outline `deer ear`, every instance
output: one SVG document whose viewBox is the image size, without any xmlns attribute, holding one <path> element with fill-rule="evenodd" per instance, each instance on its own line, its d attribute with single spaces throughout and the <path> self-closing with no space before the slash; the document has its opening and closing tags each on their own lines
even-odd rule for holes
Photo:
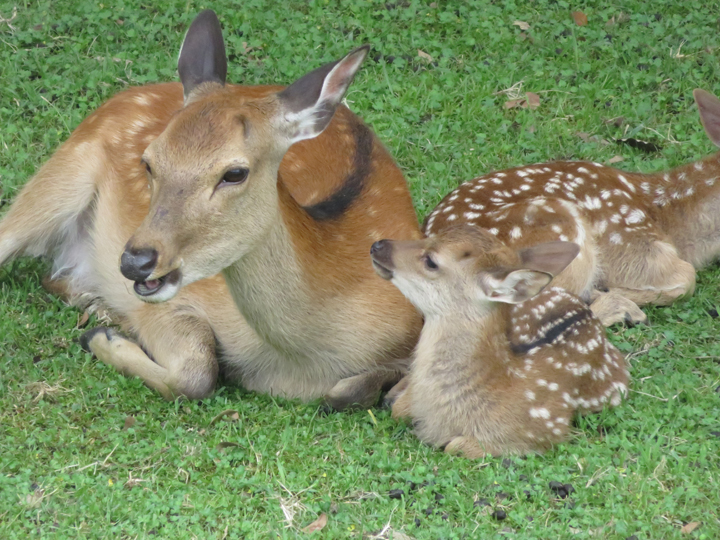
<svg viewBox="0 0 720 540">
<path fill-rule="evenodd" d="M 205 10 L 200 13 L 191 24 L 187 32 L 181 48 L 178 63 L 178 69 L 184 92 L 185 101 L 199 85 L 208 82 L 214 82 L 224 86 L 227 72 L 227 61 L 220 23 L 215 13 L 211 10 Z"/>
<path fill-rule="evenodd" d="M 548 273 L 526 269 L 520 269 L 504 273 L 482 272 L 480 276 L 480 285 L 486 297 L 491 301 L 512 304 L 520 303 L 535 296 L 552 280 L 553 276 Z"/>
<path fill-rule="evenodd" d="M 302 140 L 316 137 L 325 129 L 330 122 L 338 106 L 369 50 L 369 46 L 365 45 L 351 52 L 342 59 L 318 68 L 304 76 L 278 94 L 281 106 L 281 126 L 292 143 Z"/>
<path fill-rule="evenodd" d="M 578 245 L 571 242 L 555 241 L 537 245 L 517 251 L 521 261 L 520 266 L 527 269 L 543 272 L 555 277 L 563 270 L 575 259 L 578 254 L 580 249 Z"/>
<path fill-rule="evenodd" d="M 720 100 L 712 94 L 701 89 L 694 89 L 693 94 L 694 98 L 699 110 L 701 121 L 706 133 L 710 139 L 716 146 L 720 147 Z"/>
</svg>

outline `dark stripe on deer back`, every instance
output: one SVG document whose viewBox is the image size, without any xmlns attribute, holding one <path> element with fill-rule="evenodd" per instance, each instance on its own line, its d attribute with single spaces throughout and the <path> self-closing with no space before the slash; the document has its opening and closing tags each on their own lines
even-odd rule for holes
<svg viewBox="0 0 720 540">
<path fill-rule="evenodd" d="M 556 325 L 550 328 L 545 334 L 534 341 L 529 343 L 510 343 L 510 347 L 513 353 L 518 354 L 524 354 L 531 350 L 546 344 L 551 344 L 570 328 L 576 324 L 592 316 L 590 310 L 583 309 L 574 315 L 560 322 Z"/>
<path fill-rule="evenodd" d="M 329 197 L 315 204 L 303 207 L 310 216 L 317 221 L 325 221 L 339 218 L 346 212 L 357 198 L 361 195 L 372 169 L 372 154 L 374 138 L 372 131 L 361 121 L 357 121 L 350 125 L 355 144 L 355 152 L 351 171 L 345 178 L 341 186 Z"/>
</svg>

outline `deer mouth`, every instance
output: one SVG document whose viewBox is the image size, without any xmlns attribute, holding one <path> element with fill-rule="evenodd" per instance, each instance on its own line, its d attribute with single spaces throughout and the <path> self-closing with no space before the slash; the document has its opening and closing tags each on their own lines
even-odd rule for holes
<svg viewBox="0 0 720 540">
<path fill-rule="evenodd" d="M 143 301 L 154 303 L 167 301 L 176 295 L 180 288 L 182 280 L 182 275 L 179 269 L 176 269 L 160 277 L 143 281 L 135 281 L 133 289 L 137 296 Z"/>
<path fill-rule="evenodd" d="M 374 258 L 372 258 L 373 267 L 376 273 L 382 278 L 386 280 L 391 280 L 394 275 L 393 271 L 380 263 Z"/>
</svg>

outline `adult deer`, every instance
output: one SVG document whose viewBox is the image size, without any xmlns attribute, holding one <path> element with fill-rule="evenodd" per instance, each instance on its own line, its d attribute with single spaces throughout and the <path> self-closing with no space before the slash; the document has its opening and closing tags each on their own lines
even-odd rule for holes
<svg viewBox="0 0 720 540">
<path fill-rule="evenodd" d="M 592 302 L 592 309 L 606 326 L 626 319 L 641 322 L 647 318 L 637 305 L 652 304 L 666 305 L 694 291 L 695 271 L 720 256 L 720 153 L 702 160 L 664 172 L 653 174 L 628 173 L 596 163 L 580 162 L 557 162 L 533 165 L 491 173 L 463 184 L 443 199 L 426 220 L 423 231 L 430 236 L 450 224 L 468 223 L 483 227 L 511 246 L 519 248 L 553 240 L 570 240 L 580 245 L 580 255 L 552 282 Z M 720 100 L 702 90 L 695 90 L 694 95 L 706 133 L 716 146 L 720 146 Z"/>
<path fill-rule="evenodd" d="M 333 407 L 372 404 L 382 386 L 395 380 L 417 339 L 422 319 L 396 289 L 376 276 L 366 255 L 372 243 L 384 237 L 418 238 L 420 233 L 405 180 L 389 154 L 356 116 L 339 104 L 368 50 L 365 46 L 306 75 L 287 88 L 226 85 L 226 56 L 219 22 L 212 10 L 202 12 L 190 26 L 179 55 L 181 85 L 172 83 L 130 89 L 115 96 L 88 117 L 23 189 L 0 224 L 0 264 L 19 254 L 50 257 L 53 262 L 53 286 L 77 302 L 92 301 L 106 308 L 134 340 L 105 327 L 89 331 L 81 341 L 101 360 L 128 375 L 138 376 L 168 399 L 180 396 L 199 399 L 212 393 L 219 373 L 251 390 L 304 399 L 326 396 Z"/>
<path fill-rule="evenodd" d="M 568 242 L 550 242 L 518 250 L 511 249 L 486 230 L 467 225 L 447 227 L 430 238 L 418 241 L 381 241 L 373 245 L 371 254 L 377 273 L 397 286 L 426 317 L 409 375 L 393 389 L 393 417 L 411 417 L 418 437 L 429 445 L 444 446 L 447 453 L 462 453 L 469 458 L 544 450 L 567 437 L 574 412 L 596 411 L 608 405 L 617 405 L 627 390 L 628 373 L 623 355 L 607 340 L 605 328 L 581 299 L 557 287 L 545 289 L 555 274 L 561 272 L 579 253 L 578 245 Z"/>
</svg>

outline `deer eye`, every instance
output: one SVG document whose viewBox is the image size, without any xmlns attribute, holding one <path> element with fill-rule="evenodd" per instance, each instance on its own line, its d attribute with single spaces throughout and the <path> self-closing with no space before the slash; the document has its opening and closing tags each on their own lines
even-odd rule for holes
<svg viewBox="0 0 720 540">
<path fill-rule="evenodd" d="M 144 161 L 140 162 L 144 165 L 146 170 L 149 175 L 152 175 L 152 170 L 148 162 Z"/>
<path fill-rule="evenodd" d="M 423 258 L 423 261 L 427 269 L 433 271 L 438 270 L 439 266 L 437 264 L 433 259 L 430 254 L 425 254 Z"/>
<path fill-rule="evenodd" d="M 226 171 L 222 178 L 222 183 L 233 184 L 239 184 L 244 182 L 247 178 L 249 173 L 249 169 L 245 168 L 239 168 Z"/>
</svg>

